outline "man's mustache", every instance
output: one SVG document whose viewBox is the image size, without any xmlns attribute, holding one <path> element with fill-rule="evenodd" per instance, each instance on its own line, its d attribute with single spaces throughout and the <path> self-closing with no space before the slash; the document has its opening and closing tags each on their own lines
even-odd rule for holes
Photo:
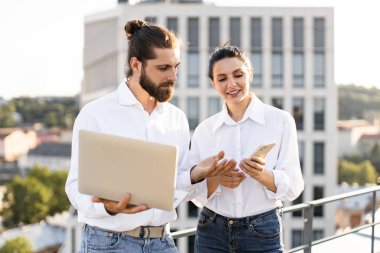
<svg viewBox="0 0 380 253">
<path fill-rule="evenodd" d="M 172 81 L 168 81 L 163 83 L 162 84 L 161 82 L 160 87 L 165 87 L 170 86 L 170 87 L 174 86 L 174 82 Z"/>
</svg>

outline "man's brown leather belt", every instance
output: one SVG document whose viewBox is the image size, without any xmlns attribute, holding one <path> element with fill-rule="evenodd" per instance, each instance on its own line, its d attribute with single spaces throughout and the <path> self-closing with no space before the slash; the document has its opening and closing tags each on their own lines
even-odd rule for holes
<svg viewBox="0 0 380 253">
<path fill-rule="evenodd" d="M 146 238 L 162 238 L 167 234 L 169 233 L 170 229 L 169 224 L 168 224 L 161 226 L 140 226 L 134 229 L 129 231 L 125 231 L 121 232 L 105 229 L 98 227 L 93 227 L 89 225 L 85 224 L 84 229 L 87 227 L 90 228 L 100 229 L 107 232 L 120 234 L 123 236 L 129 236 L 143 239 Z"/>
<path fill-rule="evenodd" d="M 129 231 L 120 232 L 123 234 L 121 235 L 126 235 L 143 239 L 144 238 L 162 238 L 167 233 L 166 226 L 141 226 Z"/>
</svg>

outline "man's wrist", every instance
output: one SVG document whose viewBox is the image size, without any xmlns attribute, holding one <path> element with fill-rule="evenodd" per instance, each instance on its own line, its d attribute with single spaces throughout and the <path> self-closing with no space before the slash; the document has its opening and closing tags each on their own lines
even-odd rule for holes
<svg viewBox="0 0 380 253">
<path fill-rule="evenodd" d="M 194 165 L 190 170 L 190 174 L 191 184 L 195 184 L 203 181 L 205 178 L 200 175 L 197 175 L 197 172 L 196 174 L 194 170 L 197 166 L 198 165 Z"/>
</svg>

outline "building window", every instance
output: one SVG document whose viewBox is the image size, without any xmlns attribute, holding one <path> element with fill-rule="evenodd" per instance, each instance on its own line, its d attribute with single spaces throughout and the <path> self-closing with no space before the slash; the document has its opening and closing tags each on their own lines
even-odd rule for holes
<svg viewBox="0 0 380 253">
<path fill-rule="evenodd" d="M 209 78 L 207 78 L 208 86 L 210 88 L 214 88 L 214 86 L 211 79 Z"/>
<path fill-rule="evenodd" d="M 196 217 L 194 218 L 198 217 L 198 207 L 191 202 L 190 200 L 188 203 L 188 217 Z"/>
<path fill-rule="evenodd" d="M 303 18 L 294 18 L 293 21 L 293 49 L 295 50 L 300 49 L 298 50 L 303 50 L 304 46 L 304 25 Z"/>
<path fill-rule="evenodd" d="M 155 17 L 147 16 L 149 17 L 145 17 L 145 21 L 148 23 L 152 24 L 156 24 L 157 22 L 157 18 Z"/>
<path fill-rule="evenodd" d="M 198 87 L 199 85 L 199 55 L 198 51 L 189 51 L 188 54 L 188 67 L 187 65 L 188 71 L 188 77 L 187 79 L 188 83 L 188 87 Z"/>
<path fill-rule="evenodd" d="M 324 18 L 315 18 L 314 21 L 314 48 L 317 49 L 324 49 L 325 45 L 325 22 Z"/>
<path fill-rule="evenodd" d="M 325 120 L 325 99 L 323 98 L 315 98 L 314 101 L 314 130 L 324 130 Z"/>
<path fill-rule="evenodd" d="M 301 195 L 291 203 L 294 205 L 303 203 L 303 193 L 301 193 Z M 296 211 L 292 213 L 292 216 L 295 217 L 302 217 L 302 210 L 298 210 L 300 211 Z"/>
<path fill-rule="evenodd" d="M 178 19 L 175 17 L 168 17 L 167 20 L 167 28 L 177 34 L 178 34 Z"/>
<path fill-rule="evenodd" d="M 178 98 L 179 97 L 172 97 L 169 102 L 174 105 L 178 107 L 179 107 Z"/>
<path fill-rule="evenodd" d="M 294 52 L 293 55 L 293 86 L 296 87 L 303 87 L 304 85 L 304 54 L 300 52 Z"/>
<path fill-rule="evenodd" d="M 325 20 L 322 18 L 315 18 L 314 21 L 314 86 L 317 87 L 324 87 L 325 85 Z"/>
<path fill-rule="evenodd" d="M 293 248 L 303 245 L 303 234 L 302 230 L 298 229 L 293 229 L 292 232 L 292 248 Z"/>
<path fill-rule="evenodd" d="M 238 17 L 234 17 L 230 18 L 230 37 L 231 45 L 240 47 L 241 45 L 241 19 Z"/>
<path fill-rule="evenodd" d="M 187 80 L 188 82 L 188 87 L 198 87 L 199 85 L 199 19 L 197 18 L 189 18 L 188 21 L 188 40 L 189 44 L 188 55 L 188 64 L 187 68 L 188 76 Z"/>
<path fill-rule="evenodd" d="M 189 18 L 188 21 L 188 37 L 189 47 L 192 48 L 197 48 L 198 50 L 199 44 L 199 19 L 197 18 Z"/>
<path fill-rule="evenodd" d="M 275 87 L 282 87 L 283 85 L 283 54 L 279 52 L 274 52 L 272 55 L 272 86 Z"/>
<path fill-rule="evenodd" d="M 273 97 L 272 100 L 272 106 L 277 107 L 275 108 L 283 109 L 283 98 L 281 97 Z"/>
<path fill-rule="evenodd" d="M 303 130 L 304 128 L 304 99 L 302 98 L 293 98 L 293 116 L 295 120 L 297 130 Z"/>
<path fill-rule="evenodd" d="M 315 186 L 313 189 L 313 199 L 315 200 L 320 199 L 324 197 L 324 188 L 321 186 Z M 316 206 L 314 209 L 314 216 L 317 217 L 323 217 L 323 205 L 319 205 L 321 206 Z"/>
<path fill-rule="evenodd" d="M 187 110 L 189 126 L 191 130 L 194 130 L 199 123 L 199 98 L 197 97 L 188 97 L 187 102 Z"/>
<path fill-rule="evenodd" d="M 283 85 L 283 35 L 282 18 L 273 18 L 272 21 L 272 86 L 275 87 L 282 87 Z"/>
<path fill-rule="evenodd" d="M 304 23 L 302 18 L 294 18 L 293 21 L 293 86 L 296 87 L 303 87 L 304 85 Z"/>
<path fill-rule="evenodd" d="M 323 52 L 315 52 L 314 55 L 314 86 L 317 87 L 324 87 L 325 85 L 325 56 Z"/>
<path fill-rule="evenodd" d="M 262 60 L 262 53 L 258 51 L 251 52 L 252 66 L 254 70 L 254 74 L 252 82 L 252 87 L 261 87 L 262 85 L 263 79 Z"/>
<path fill-rule="evenodd" d="M 209 117 L 217 113 L 221 110 L 221 103 L 219 97 L 209 97 L 208 100 L 208 117 Z"/>
<path fill-rule="evenodd" d="M 320 175 L 324 174 L 324 150 L 325 150 L 323 142 L 315 142 L 314 145 L 314 174 Z"/>
<path fill-rule="evenodd" d="M 299 151 L 299 155 L 300 163 L 301 171 L 303 172 L 304 163 L 305 153 L 305 142 L 301 140 L 299 140 L 298 143 Z"/>
<path fill-rule="evenodd" d="M 283 31 L 282 22 L 282 18 L 273 18 L 272 21 L 272 48 L 276 50 L 282 50 L 283 44 Z"/>
<path fill-rule="evenodd" d="M 314 230 L 313 231 L 313 241 L 323 239 L 324 237 L 324 230 L 322 229 L 316 229 Z"/>
<path fill-rule="evenodd" d="M 257 50 L 255 49 L 261 50 L 262 46 L 262 22 L 261 18 L 251 18 L 251 47 L 253 50 Z"/>
<path fill-rule="evenodd" d="M 220 42 L 220 19 L 216 17 L 212 17 L 210 18 L 209 19 L 209 51 L 212 52 L 215 48 L 219 46 Z"/>
<path fill-rule="evenodd" d="M 254 71 L 254 76 L 252 84 L 253 87 L 261 87 L 262 85 L 263 74 L 262 63 L 262 22 L 261 18 L 251 18 L 251 35 L 250 39 L 251 53 L 251 58 Z"/>
</svg>

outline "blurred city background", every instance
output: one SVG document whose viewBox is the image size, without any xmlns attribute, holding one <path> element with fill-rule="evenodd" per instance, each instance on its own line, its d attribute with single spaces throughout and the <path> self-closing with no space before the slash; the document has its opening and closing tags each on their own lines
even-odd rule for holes
<svg viewBox="0 0 380 253">
<path fill-rule="evenodd" d="M 76 115 L 84 104 L 114 90 L 123 78 L 127 43 L 123 27 L 127 20 L 138 18 L 163 25 L 174 31 L 186 43 L 181 49 L 181 60 L 174 98 L 170 102 L 181 108 L 187 114 L 191 131 L 202 121 L 220 110 L 222 103 L 207 77 L 208 55 L 212 49 L 227 42 L 240 47 L 250 56 L 255 73 L 250 89 L 266 103 L 290 112 L 296 120 L 301 165 L 305 182 L 305 190 L 297 200 L 283 205 L 290 206 L 374 186 L 380 173 L 380 77 L 377 73 L 380 50 L 380 34 L 375 32 L 380 21 L 373 1 L 287 1 L 286 5 L 281 1 L 270 0 L 266 1 L 178 0 L 132 0 L 36 1 L 17 0 L 0 4 L 0 28 L 2 35 L 0 50 L 0 194 L 2 201 L 0 207 L 0 253 L 22 248 L 29 252 L 76 252 L 80 245 L 81 227 L 63 189 L 70 165 L 72 128 Z M 369 193 L 314 207 L 311 240 L 318 240 L 350 230 L 373 221 L 371 212 L 379 207 L 380 202 Z M 371 234 L 364 229 L 314 247 L 312 252 L 371 252 Z M 298 211 L 284 214 L 284 237 L 287 250 L 305 243 L 304 212 Z M 183 203 L 177 208 L 178 220 L 171 224 L 172 232 L 196 227 L 199 209 L 191 203 Z M 184 236 L 175 240 L 180 253 L 193 253 L 194 236 Z M 380 251 L 380 230 L 375 226 L 374 249 Z"/>
</svg>

